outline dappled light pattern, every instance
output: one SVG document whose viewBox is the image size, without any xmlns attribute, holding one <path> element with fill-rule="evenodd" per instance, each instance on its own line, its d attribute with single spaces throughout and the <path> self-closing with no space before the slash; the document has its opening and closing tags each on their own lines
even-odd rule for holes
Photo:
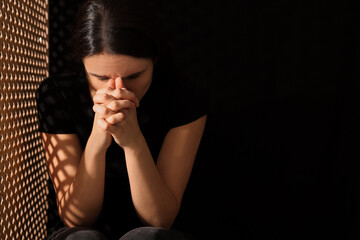
<svg viewBox="0 0 360 240">
<path fill-rule="evenodd" d="M 43 142 L 45 151 L 46 159 L 49 159 L 48 163 L 48 169 L 52 178 L 52 182 L 55 190 L 57 194 L 57 202 L 61 207 L 62 211 L 66 211 L 66 217 L 68 217 L 67 221 L 70 222 L 83 218 L 82 214 L 76 209 L 80 208 L 76 204 L 76 202 L 70 203 L 66 206 L 64 206 L 64 202 L 72 192 L 71 183 L 73 182 L 75 173 L 77 167 L 70 159 L 77 157 L 73 155 L 74 151 L 73 141 L 69 141 L 70 134 L 65 135 L 60 139 L 57 134 L 43 134 Z M 72 172 L 72 175 L 67 174 Z"/>
<path fill-rule="evenodd" d="M 2 0 L 0 11 L 0 229 L 0 239 L 45 239 L 46 235 L 47 185 L 48 176 L 44 152 L 38 127 L 38 122 L 35 99 L 36 91 L 41 81 L 48 76 L 48 16 L 47 12 L 48 0 Z"/>
</svg>

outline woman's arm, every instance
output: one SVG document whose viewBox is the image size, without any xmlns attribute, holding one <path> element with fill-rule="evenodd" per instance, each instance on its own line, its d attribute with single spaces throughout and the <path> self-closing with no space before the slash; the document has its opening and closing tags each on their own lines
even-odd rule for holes
<svg viewBox="0 0 360 240">
<path fill-rule="evenodd" d="M 184 191 L 189 179 L 195 157 L 204 129 L 206 121 L 206 115 L 191 123 L 171 129 L 167 134 L 165 138 L 156 165 L 151 155 L 150 151 L 138 125 L 135 102 L 129 99 L 135 94 L 126 89 L 114 89 L 114 83 L 110 88 L 98 91 L 94 98 L 94 111 L 101 116 L 98 122 L 98 126 L 111 134 L 117 144 L 124 149 L 125 156 L 133 203 L 138 214 L 141 220 L 147 225 L 170 228 L 174 221 L 178 213 Z M 106 96 L 111 96 L 117 100 L 105 103 L 104 92 Z"/>
<path fill-rule="evenodd" d="M 170 130 L 166 136 L 156 165 L 153 160 L 150 151 L 138 125 L 135 106 L 124 109 L 124 105 L 130 100 L 122 99 L 108 105 L 97 102 L 94 107 L 95 112 L 99 113 L 102 117 L 98 122 L 99 126 L 104 130 L 110 133 L 114 139 L 124 150 L 131 190 L 132 197 L 135 208 L 141 220 L 147 225 L 170 228 L 178 213 L 185 188 L 189 179 L 195 157 L 204 129 L 206 121 L 206 115 L 193 122 Z"/>
<path fill-rule="evenodd" d="M 124 148 L 131 189 L 132 197 L 134 205 L 141 220 L 147 225 L 170 228 L 174 221 L 178 213 L 184 192 L 190 176 L 197 151 L 204 129 L 206 121 L 206 115 L 191 123 L 170 130 L 166 136 L 156 165 L 155 165 L 144 138 L 140 138 L 138 144 Z"/>
<path fill-rule="evenodd" d="M 111 142 L 111 136 L 107 133 L 94 127 L 84 151 L 82 151 L 80 143 L 76 134 L 51 134 L 43 133 L 42 135 L 46 157 L 50 175 L 56 192 L 59 214 L 64 223 L 69 226 L 90 226 L 95 222 L 101 210 L 103 202 L 105 171 L 105 158 L 106 150 Z"/>
</svg>

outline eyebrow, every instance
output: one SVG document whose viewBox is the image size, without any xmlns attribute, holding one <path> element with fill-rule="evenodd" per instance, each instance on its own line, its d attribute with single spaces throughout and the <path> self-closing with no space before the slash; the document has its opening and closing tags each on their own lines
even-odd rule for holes
<svg viewBox="0 0 360 240">
<path fill-rule="evenodd" d="M 120 77 L 124 80 L 134 76 L 137 76 L 141 74 L 147 70 L 145 68 L 144 70 L 137 72 L 134 73 L 126 76 Z M 105 75 L 98 75 L 94 73 L 88 73 L 91 75 L 98 78 L 109 78 L 110 80 L 111 76 Z"/>
</svg>

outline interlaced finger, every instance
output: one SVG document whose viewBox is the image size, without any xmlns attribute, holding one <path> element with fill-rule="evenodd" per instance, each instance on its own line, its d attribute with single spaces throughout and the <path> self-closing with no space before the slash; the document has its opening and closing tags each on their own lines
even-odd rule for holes
<svg viewBox="0 0 360 240">
<path fill-rule="evenodd" d="M 105 93 L 110 94 L 113 90 L 114 92 L 114 88 L 109 87 L 105 87 L 107 88 L 104 88 L 97 90 L 96 94 L 97 93 Z"/>
<path fill-rule="evenodd" d="M 119 112 L 115 114 L 114 114 L 107 118 L 106 119 L 107 122 L 113 125 L 114 125 L 124 120 L 125 118 L 125 114 L 123 112 Z"/>
<path fill-rule="evenodd" d="M 113 96 L 107 93 L 101 93 L 97 92 L 95 96 L 94 95 L 93 100 L 94 104 L 104 104 L 105 106 L 112 102 L 116 100 Z"/>
<path fill-rule="evenodd" d="M 116 113 L 116 112 L 113 111 L 105 106 L 101 104 L 94 104 L 93 109 L 94 112 L 99 114 L 101 117 L 102 118 L 107 118 Z"/>
<path fill-rule="evenodd" d="M 115 112 L 119 112 L 121 110 L 129 108 L 136 108 L 136 106 L 134 102 L 130 100 L 125 99 L 123 100 L 116 100 L 112 101 L 108 104 L 105 106 L 109 109 Z"/>
<path fill-rule="evenodd" d="M 119 87 L 111 92 L 111 94 L 114 98 L 121 99 L 127 99 L 135 103 L 136 107 L 140 106 L 139 105 L 139 101 L 135 94 L 132 92 L 124 88 L 119 89 Z"/>
</svg>

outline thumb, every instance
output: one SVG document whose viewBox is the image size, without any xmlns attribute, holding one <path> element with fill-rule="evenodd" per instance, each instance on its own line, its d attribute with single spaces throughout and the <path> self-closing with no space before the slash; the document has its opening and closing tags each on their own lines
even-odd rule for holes
<svg viewBox="0 0 360 240">
<path fill-rule="evenodd" d="M 116 88 L 115 81 L 115 80 L 111 78 L 112 79 L 109 79 L 108 83 L 108 87 L 115 89 Z"/>
<path fill-rule="evenodd" d="M 122 81 L 121 77 L 117 77 L 115 80 L 115 87 L 116 89 L 120 89 L 124 87 L 124 85 Z"/>
</svg>

